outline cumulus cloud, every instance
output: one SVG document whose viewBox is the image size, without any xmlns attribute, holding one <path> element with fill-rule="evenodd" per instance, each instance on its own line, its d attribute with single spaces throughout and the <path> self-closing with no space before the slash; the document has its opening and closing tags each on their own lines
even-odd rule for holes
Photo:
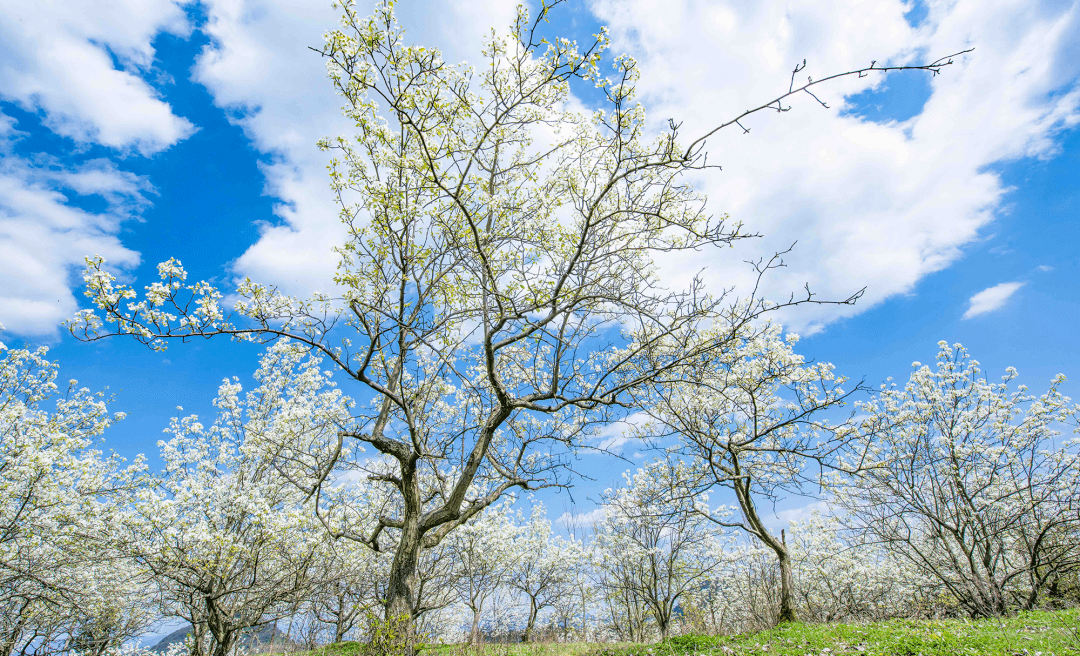
<svg viewBox="0 0 1080 656">
<path fill-rule="evenodd" d="M 198 59 L 193 78 L 207 87 L 220 107 L 227 108 L 257 149 L 271 158 L 262 165 L 267 193 L 281 201 L 275 210 L 280 222 L 262 225 L 260 239 L 233 264 L 236 274 L 278 285 L 294 294 L 328 290 L 338 260 L 331 249 L 346 238 L 330 190 L 326 167 L 329 158 L 314 145 L 321 137 L 352 133 L 353 126 L 341 116 L 342 99 L 335 94 L 320 56 L 307 48 L 322 46 L 322 33 L 338 25 L 339 13 L 326 2 L 297 2 L 293 0 L 206 0 L 208 22 L 204 29 L 212 40 Z M 451 3 L 430 1 L 404 3 L 396 8 L 410 40 L 442 48 L 446 61 L 457 61 L 478 56 L 482 39 L 492 26 L 505 27 L 512 22 L 516 5 L 498 0 L 469 0 Z"/>
<path fill-rule="evenodd" d="M 40 117 L 43 127 L 74 142 L 77 156 L 81 146 L 100 145 L 111 149 L 119 156 L 155 154 L 188 137 L 196 127 L 178 115 L 145 78 L 161 74 L 154 69 L 153 39 L 162 32 L 184 35 L 191 30 L 180 0 L 117 0 L 105 4 L 47 1 L 33 3 L 0 1 L 0 98 Z M 13 145 L 21 136 L 10 117 L 0 114 L 0 318 L 10 331 L 30 336 L 55 336 L 59 321 L 76 312 L 72 275 L 87 254 L 100 254 L 121 270 L 138 264 L 139 255 L 122 244 L 117 235 L 122 222 L 136 216 L 148 206 L 149 183 L 102 158 L 68 165 L 47 154 L 16 154 Z M 82 210 L 80 201 L 91 197 L 104 200 L 104 211 Z"/>
<path fill-rule="evenodd" d="M 1007 0 L 931 2 L 926 20 L 916 29 L 904 19 L 910 4 L 897 0 L 805 0 L 731 4 L 705 0 L 593 0 L 591 9 L 612 28 L 614 52 L 629 52 L 640 60 L 643 101 L 659 129 L 670 116 L 683 122 L 683 134 L 695 135 L 786 88 L 792 64 L 809 59 L 807 74 L 819 75 L 877 62 L 907 63 L 976 46 L 929 84 L 930 96 L 919 115 L 904 121 L 872 122 L 846 111 L 844 98 L 869 89 L 886 90 L 892 79 L 878 76 L 840 81 L 821 91 L 833 109 L 824 109 L 809 97 L 794 100 L 792 113 L 754 116 L 750 135 L 724 131 L 710 141 L 710 161 L 723 165 L 723 172 L 702 176 L 695 182 L 710 195 L 713 212 L 726 212 L 765 238 L 724 254 L 704 253 L 693 263 L 682 254 L 664 269 L 673 287 L 703 267 L 716 288 L 750 283 L 745 261 L 799 244 L 767 282 L 767 292 L 780 298 L 808 283 L 821 299 L 842 299 L 866 285 L 868 293 L 858 305 L 803 307 L 783 320 L 805 334 L 915 288 L 920 279 L 953 263 L 992 220 L 1008 189 L 988 165 L 1023 157 L 1049 157 L 1055 153 L 1057 135 L 1079 121 L 1077 3 Z M 350 132 L 317 56 L 305 48 L 321 44 L 321 33 L 337 21 L 333 9 L 281 0 L 210 0 L 207 30 L 213 40 L 199 60 L 194 77 L 209 89 L 219 105 L 230 108 L 257 148 L 273 157 L 264 167 L 268 193 L 280 199 L 278 224 L 262 226 L 261 238 L 233 264 L 236 273 L 279 284 L 296 293 L 328 288 L 336 261 L 329 248 L 344 237 L 326 182 L 326 157 L 313 146 L 318 137 Z M 402 20 L 416 41 L 442 46 L 449 60 L 474 59 L 485 30 L 510 22 L 512 5 L 489 0 L 462 3 L 419 2 L 402 8 Z"/>
<path fill-rule="evenodd" d="M 0 14 L 0 97 L 33 112 L 41 112 L 47 128 L 78 143 L 94 143 L 121 150 L 133 150 L 145 155 L 158 152 L 189 136 L 195 128 L 189 121 L 174 114 L 169 104 L 142 78 L 154 62 L 153 38 L 162 31 L 185 35 L 190 28 L 180 2 L 172 0 L 118 0 L 105 5 L 83 2 L 2 2 Z"/>
<path fill-rule="evenodd" d="M 1017 158 L 1053 156 L 1059 132 L 1078 123 L 1080 14 L 1076 3 L 985 0 L 931 1 L 926 21 L 916 29 L 903 18 L 909 4 L 894 0 L 803 0 L 731 4 L 699 0 L 594 0 L 592 8 L 612 28 L 613 48 L 638 57 L 644 102 L 658 127 L 670 117 L 683 122 L 683 133 L 691 138 L 787 89 L 792 66 L 806 58 L 815 77 L 877 62 L 906 63 L 976 47 L 930 82 L 930 95 L 921 112 L 906 121 L 872 122 L 848 112 L 843 98 L 869 89 L 886 89 L 893 78 L 870 77 L 838 81 L 818 93 L 833 107 L 826 110 L 809 97 L 795 98 L 788 114 L 757 114 L 745 123 L 752 132 L 723 131 L 709 142 L 710 160 L 724 169 L 700 177 L 696 183 L 709 195 L 713 212 L 725 212 L 765 237 L 726 254 L 703 253 L 691 267 L 684 256 L 666 269 L 673 284 L 703 266 L 715 287 L 749 281 L 744 261 L 798 244 L 782 268 L 767 279 L 769 293 L 782 298 L 808 283 L 820 298 L 842 299 L 866 285 L 866 297 L 854 307 L 806 306 L 784 318 L 794 328 L 808 334 L 838 318 L 860 312 L 889 297 L 913 291 L 920 278 L 951 265 L 993 219 L 1007 189 L 988 165 Z"/>
<path fill-rule="evenodd" d="M 604 518 L 605 512 L 603 507 L 597 507 L 591 510 L 583 512 L 565 512 L 554 521 L 555 525 L 564 529 L 590 529 L 596 526 Z"/>
<path fill-rule="evenodd" d="M 649 418 L 645 412 L 634 412 L 620 420 L 606 424 L 592 436 L 597 448 L 606 451 L 617 454 L 621 453 L 626 444 L 634 440 L 640 443 L 640 439 L 634 435 L 634 429 L 648 422 Z"/>
<path fill-rule="evenodd" d="M 10 118 L 0 114 L 0 282 L 0 321 L 6 329 L 18 334 L 41 336 L 55 335 L 60 321 L 73 315 L 78 305 L 72 291 L 70 275 L 87 254 L 101 254 L 114 266 L 123 269 L 138 265 L 139 255 L 122 244 L 116 235 L 122 222 L 131 218 L 149 203 L 147 197 L 153 190 L 145 179 L 119 169 L 107 160 L 93 160 L 74 167 L 66 167 L 49 157 L 25 158 L 12 153 L 11 143 L 20 136 L 13 128 Z M 71 200 L 94 195 L 104 200 L 108 208 L 101 212 L 90 212 L 73 205 Z"/>
<path fill-rule="evenodd" d="M 800 522 L 805 521 L 812 517 L 814 513 L 819 513 L 825 515 L 833 514 L 834 510 L 826 500 L 816 500 L 799 507 L 776 511 L 773 516 L 775 520 L 769 523 L 770 528 L 776 529 L 789 527 L 792 522 Z"/>
<path fill-rule="evenodd" d="M 969 300 L 969 306 L 963 316 L 964 319 L 970 319 L 996 310 L 1003 306 L 1025 283 L 1021 282 L 1005 282 L 988 288 L 972 296 Z"/>
</svg>

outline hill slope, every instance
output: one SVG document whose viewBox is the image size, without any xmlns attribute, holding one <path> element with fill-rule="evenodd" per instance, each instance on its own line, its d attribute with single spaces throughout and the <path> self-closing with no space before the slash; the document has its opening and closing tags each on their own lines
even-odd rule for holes
<svg viewBox="0 0 1080 656">
<path fill-rule="evenodd" d="M 776 656 L 836 656 L 840 654 L 859 654 L 870 656 L 1080 656 L 1080 609 L 1062 611 L 1021 613 L 1014 617 L 978 620 L 955 619 L 943 620 L 898 620 L 861 624 L 790 624 L 769 631 L 738 636 L 681 636 L 660 644 L 602 647 L 593 652 L 598 656 L 735 656 L 768 654 Z"/>
</svg>

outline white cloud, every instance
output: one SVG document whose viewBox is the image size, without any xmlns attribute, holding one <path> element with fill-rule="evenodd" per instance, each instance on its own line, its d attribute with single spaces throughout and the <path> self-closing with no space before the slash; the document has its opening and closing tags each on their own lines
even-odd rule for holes
<svg viewBox="0 0 1080 656">
<path fill-rule="evenodd" d="M 921 114 L 905 122 L 875 123 L 839 114 L 844 95 L 889 84 L 878 76 L 840 81 L 820 91 L 835 109 L 824 110 L 808 97 L 794 100 L 790 114 L 754 116 L 749 136 L 733 130 L 713 138 L 710 151 L 725 171 L 698 179 L 716 213 L 727 212 L 766 238 L 724 254 L 704 253 L 689 267 L 684 253 L 667 268 L 672 285 L 704 265 L 717 287 L 750 280 L 744 260 L 798 243 L 785 268 L 769 276 L 768 291 L 777 297 L 809 285 L 824 299 L 840 299 L 867 285 L 867 296 L 855 307 L 811 306 L 784 318 L 805 335 L 840 317 L 858 313 L 891 296 L 911 292 L 920 279 L 953 263 L 989 223 L 1007 190 L 988 164 L 1020 157 L 1053 155 L 1057 133 L 1077 122 L 1080 93 L 1072 86 L 1079 70 L 1077 5 L 1013 0 L 936 2 L 921 28 L 912 28 L 902 16 L 909 5 L 899 0 L 805 0 L 732 5 L 706 0 L 595 0 L 593 10 L 613 29 L 613 51 L 629 51 L 640 59 L 645 105 L 658 126 L 669 117 L 684 121 L 683 134 L 694 135 L 786 87 L 792 65 L 806 57 L 815 76 L 877 61 L 908 62 L 976 46 L 975 55 L 963 57 L 931 82 L 932 94 Z M 224 107 L 240 110 L 238 121 L 259 150 L 274 157 L 264 168 L 268 193 L 280 199 L 278 225 L 264 225 L 260 239 L 234 263 L 235 272 L 301 292 L 328 288 L 337 261 L 328 248 L 344 237 L 325 177 L 326 156 L 313 146 L 319 137 L 350 132 L 318 56 L 305 48 L 321 44 L 321 33 L 337 23 L 334 9 L 290 0 L 213 0 L 207 4 L 213 41 L 198 62 L 195 75 Z M 401 7 L 402 21 L 415 41 L 444 46 L 449 61 L 475 57 L 484 31 L 510 22 L 512 3 L 477 0 L 467 3 L 422 2 Z"/>
<path fill-rule="evenodd" d="M 331 248 L 344 240 L 345 232 L 339 220 L 326 171 L 328 156 L 314 146 L 320 137 L 351 133 L 353 126 L 341 116 L 342 99 L 336 95 L 326 75 L 324 61 L 307 47 L 321 47 L 323 33 L 337 26 L 340 14 L 329 3 L 300 0 L 209 0 L 204 3 L 210 19 L 205 29 L 213 41 L 198 58 L 194 79 L 207 87 L 218 105 L 232 110 L 256 149 L 272 156 L 272 163 L 262 165 L 267 193 L 281 200 L 275 211 L 281 220 L 279 225 L 263 225 L 260 239 L 233 264 L 236 274 L 278 285 L 295 294 L 328 289 L 338 261 Z M 410 39 L 441 47 L 448 62 L 478 56 L 482 38 L 492 26 L 503 28 L 512 22 L 516 4 L 495 0 L 471 0 L 452 3 L 431 1 L 402 3 L 396 8 Z"/>
<path fill-rule="evenodd" d="M 969 306 L 963 316 L 965 320 L 988 313 L 998 309 L 1004 305 L 1025 283 L 1021 282 L 1006 282 L 988 288 L 972 296 L 969 300 Z"/>
<path fill-rule="evenodd" d="M 55 336 L 60 320 L 73 316 L 78 305 L 72 292 L 71 274 L 88 254 L 101 254 L 113 266 L 123 269 L 138 265 L 139 255 L 121 244 L 116 235 L 122 222 L 131 218 L 148 203 L 146 195 L 154 191 L 144 179 L 119 169 L 109 161 L 96 160 L 71 168 L 62 166 L 51 158 L 40 156 L 32 160 L 12 154 L 9 142 L 18 136 L 12 129 L 9 118 L 0 114 L 0 282 L 0 321 L 8 331 L 24 335 Z M 109 208 L 101 212 L 89 212 L 69 204 L 69 194 L 102 197 Z"/>
<path fill-rule="evenodd" d="M 146 155 L 156 154 L 190 135 L 196 129 L 189 121 L 176 115 L 144 77 L 155 76 L 153 39 L 162 31 L 184 36 L 190 29 L 181 2 L 170 0 L 117 0 L 107 3 L 43 1 L 30 3 L 0 0 L 0 98 L 40 116 L 43 125 L 58 135 L 71 138 L 78 148 L 95 143 L 115 150 L 122 157 L 134 152 Z M 84 255 L 100 254 L 121 270 L 137 265 L 140 257 L 116 237 L 122 222 L 139 214 L 148 204 L 149 183 L 106 160 L 94 160 L 71 166 L 45 154 L 16 155 L 12 143 L 20 137 L 11 118 L 0 113 L 0 319 L 11 332 L 35 336 L 55 336 L 59 321 L 74 314 L 78 305 L 72 292 L 73 272 L 82 266 Z M 70 201 L 76 196 L 102 198 L 107 208 L 102 211 L 86 211 Z"/>
<path fill-rule="evenodd" d="M 789 527 L 792 521 L 799 522 L 804 521 L 810 518 L 814 513 L 827 514 L 831 513 L 832 509 L 828 502 L 824 500 L 816 500 L 799 507 L 778 511 L 774 513 L 775 521 L 770 524 L 770 527 L 776 529 Z"/>
<path fill-rule="evenodd" d="M 174 114 L 171 108 L 141 76 L 150 71 L 154 59 L 153 38 L 162 31 L 185 35 L 189 27 L 180 3 L 172 0 L 118 0 L 108 3 L 44 1 L 27 3 L 10 0 L 0 0 L 0 98 L 17 103 L 30 112 L 43 111 L 45 125 L 56 133 L 82 143 L 95 143 L 121 150 L 135 150 L 143 154 L 158 152 L 189 136 L 195 127 L 187 120 Z"/>
<path fill-rule="evenodd" d="M 605 512 L 603 507 L 597 507 L 589 511 L 576 513 L 572 512 L 565 512 L 554 521 L 555 525 L 565 529 L 573 528 L 590 529 L 597 525 L 604 518 Z"/>
<path fill-rule="evenodd" d="M 840 317 L 858 313 L 891 296 L 911 292 L 920 279 L 953 263 L 989 223 L 1007 190 L 989 164 L 1021 157 L 1053 155 L 1056 134 L 1079 121 L 1080 92 L 1075 86 L 1080 66 L 1080 11 L 1075 3 L 987 0 L 931 2 L 927 22 L 915 30 L 902 17 L 909 5 L 895 0 L 803 0 L 731 4 L 699 0 L 596 0 L 592 7 L 612 28 L 614 50 L 630 52 L 640 60 L 645 105 L 658 126 L 670 117 L 683 122 L 683 134 L 689 138 L 786 90 L 793 64 L 808 59 L 806 74 L 817 76 L 878 62 L 924 60 L 974 46 L 974 54 L 962 57 L 931 81 L 932 94 L 920 115 L 904 122 L 875 123 L 840 114 L 845 96 L 883 83 L 880 77 L 840 80 L 818 93 L 834 109 L 824 109 L 808 96 L 794 99 L 789 114 L 761 113 L 746 121 L 749 135 L 735 129 L 719 133 L 710 143 L 710 162 L 722 165 L 724 171 L 701 176 L 697 184 L 709 195 L 713 213 L 727 212 L 765 238 L 724 254 L 703 253 L 695 263 L 682 256 L 668 268 L 673 283 L 705 266 L 715 286 L 749 280 L 743 260 L 782 249 L 799 240 L 784 269 L 771 274 L 767 291 L 779 298 L 808 284 L 824 299 L 842 299 L 865 285 L 868 295 L 855 307 L 804 307 L 786 317 L 788 324 L 806 334 Z"/>
<path fill-rule="evenodd" d="M 640 439 L 634 436 L 634 428 L 647 422 L 649 418 L 645 412 L 635 412 L 621 420 L 612 422 L 605 425 L 592 436 L 596 444 L 596 448 L 618 454 L 629 441 Z"/>
<path fill-rule="evenodd" d="M 932 81 L 932 95 L 921 114 L 903 123 L 872 123 L 839 113 L 844 95 L 887 83 L 876 77 L 841 81 L 820 92 L 836 108 L 826 111 L 809 98 L 794 100 L 792 113 L 752 117 L 749 136 L 732 129 L 711 140 L 712 159 L 725 171 L 698 179 L 717 213 L 726 212 L 766 238 L 725 255 L 703 254 L 698 262 L 687 262 L 685 254 L 668 271 L 672 284 L 704 265 L 718 286 L 748 280 L 744 259 L 799 243 L 784 269 L 771 276 L 768 289 L 778 297 L 809 282 L 822 298 L 842 298 L 866 284 L 868 297 L 856 307 L 807 307 L 786 319 L 805 334 L 895 295 L 911 292 L 921 278 L 954 262 L 992 219 L 1007 189 L 988 165 L 1016 158 L 1053 156 L 1058 132 L 1079 122 L 1080 92 L 1074 87 L 1080 67 L 1080 9 L 1076 3 L 984 0 L 931 1 L 927 21 L 915 30 L 902 17 L 908 5 L 898 0 L 780 0 L 732 5 L 709 0 L 595 0 L 593 9 L 613 29 L 613 51 L 629 51 L 640 59 L 643 99 L 657 125 L 674 116 L 689 136 L 785 88 L 791 65 L 807 57 L 816 76 L 876 60 L 910 61 L 973 46 L 977 49 Z M 337 261 L 329 248 L 344 236 L 327 184 L 326 156 L 313 145 L 319 137 L 351 132 L 317 54 L 309 51 L 338 20 L 331 4 L 304 0 L 207 0 L 210 42 L 192 73 L 233 116 L 268 162 L 263 164 L 268 193 L 279 199 L 279 225 L 263 225 L 260 239 L 233 264 L 235 272 L 301 292 L 328 288 Z M 0 95 L 40 114 L 57 133 L 123 150 L 154 153 L 186 137 L 193 129 L 142 79 L 154 72 L 153 37 L 163 31 L 184 35 L 189 29 L 181 0 L 118 0 L 105 10 L 90 3 L 0 1 Z M 138 259 L 115 238 L 118 223 L 146 203 L 133 178 L 99 162 L 68 171 L 28 159 L 5 162 L 5 242 L 9 260 L 43 262 L 41 252 L 56 250 L 55 262 L 69 262 L 73 241 L 54 243 L 61 223 L 93 239 L 93 248 L 124 266 Z M 515 3 L 487 0 L 450 3 L 431 0 L 398 7 L 415 41 L 442 46 L 449 61 L 475 58 L 486 30 L 511 22 Z M 100 215 L 74 210 L 52 185 L 107 198 L 113 207 Z M 46 309 L 34 301 L 19 316 L 42 318 L 22 324 L 37 330 L 58 313 Z M 36 220 L 28 207 L 13 209 L 16 198 L 35 199 L 42 216 L 66 216 L 66 221 Z M 11 232 L 20 220 L 28 231 L 15 239 Z"/>
</svg>

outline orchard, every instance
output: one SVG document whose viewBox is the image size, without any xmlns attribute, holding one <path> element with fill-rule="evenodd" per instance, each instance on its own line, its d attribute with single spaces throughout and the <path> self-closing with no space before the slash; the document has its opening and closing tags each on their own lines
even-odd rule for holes
<svg viewBox="0 0 1080 656">
<path fill-rule="evenodd" d="M 542 36 L 555 3 L 531 14 L 521 6 L 508 32 L 491 32 L 476 67 L 448 62 L 437 49 L 410 44 L 390 2 L 366 16 L 347 0 L 319 51 L 354 133 L 320 141 L 346 239 L 332 245 L 338 261 L 332 292 L 300 297 L 248 277 L 235 286 L 193 280 L 177 258 L 160 263 L 155 280 L 131 283 L 91 253 L 83 275 L 86 304 L 65 326 L 81 342 L 128 341 L 161 352 L 204 339 L 258 344 L 262 357 L 248 387 L 237 377 L 222 380 L 209 420 L 177 411 L 150 462 L 107 454 L 110 430 L 124 417 L 105 394 L 60 381 L 61 366 L 45 350 L 0 346 L 0 656 L 113 655 L 139 652 L 135 641 L 165 620 L 189 629 L 173 656 L 232 656 L 252 649 L 250 636 L 270 626 L 282 650 L 309 651 L 353 641 L 371 653 L 415 653 L 437 643 L 677 643 L 681 636 L 780 631 L 786 625 L 873 622 L 900 619 L 995 618 L 1080 604 L 1080 408 L 1064 395 L 1062 375 L 1037 394 L 1015 383 L 1015 369 L 993 380 L 960 344 L 940 343 L 934 365 L 915 364 L 906 383 L 851 382 L 838 367 L 800 354 L 800 338 L 781 324 L 808 308 L 847 309 L 863 294 L 828 300 L 807 288 L 775 298 L 764 291 L 789 251 L 750 263 L 750 288 L 710 286 L 701 273 L 672 284 L 660 263 L 704 253 L 720 261 L 756 233 L 712 206 L 691 180 L 714 169 L 706 150 L 721 129 L 743 129 L 748 116 L 778 111 L 839 81 L 877 75 L 938 75 L 965 52 L 924 63 L 867 66 L 802 82 L 797 65 L 786 92 L 691 135 L 674 119 L 660 134 L 650 128 L 639 93 L 640 66 L 631 56 L 610 57 L 606 30 L 587 43 Z M 610 459 L 626 469 L 622 482 L 595 496 L 592 512 L 550 517 L 548 509 L 589 475 L 584 458 Z M 641 447 L 635 464 L 603 440 L 617 425 Z M 798 498 L 817 509 L 782 525 L 770 520 L 773 509 Z M 586 86 L 601 99 L 596 109 L 583 110 L 571 92 Z"/>
</svg>

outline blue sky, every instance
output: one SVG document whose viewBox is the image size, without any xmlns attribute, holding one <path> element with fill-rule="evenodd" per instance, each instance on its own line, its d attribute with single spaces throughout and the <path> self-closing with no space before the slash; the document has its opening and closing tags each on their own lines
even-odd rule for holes
<svg viewBox="0 0 1080 656">
<path fill-rule="evenodd" d="M 631 52 L 642 65 L 642 100 L 657 125 L 675 116 L 690 134 L 786 89 L 790 67 L 805 57 L 817 76 L 880 61 L 909 62 L 976 47 L 934 80 L 918 72 L 841 82 L 820 91 L 833 108 L 825 110 L 808 98 L 794 99 L 792 113 L 752 117 L 750 134 L 723 133 L 711 143 L 710 158 L 725 168 L 696 181 L 716 212 L 727 212 L 765 237 L 722 259 L 707 253 L 697 262 L 666 263 L 673 284 L 703 266 L 715 285 L 745 284 L 748 260 L 799 241 L 785 268 L 770 280 L 769 293 L 783 296 L 808 282 L 825 298 L 841 298 L 865 285 L 867 296 L 854 308 L 811 307 L 784 317 L 808 356 L 833 362 L 844 375 L 876 384 L 888 376 L 905 379 L 912 361 L 932 361 L 938 339 L 964 343 L 994 376 L 1011 364 L 1036 393 L 1059 371 L 1073 377 L 1065 390 L 1080 398 L 1080 362 L 1073 329 L 1080 317 L 1077 214 L 1080 209 L 1080 4 L 1057 1 L 963 0 L 914 4 L 885 0 L 732 3 L 701 0 L 578 1 L 556 11 L 550 32 L 585 40 L 601 24 L 610 24 L 615 52 Z M 250 377 L 259 350 L 218 340 L 176 346 L 160 355 L 128 341 L 75 342 L 57 327 L 82 301 L 78 276 L 82 256 L 101 253 L 137 286 L 150 282 L 156 262 L 178 256 L 193 276 L 229 284 L 246 275 L 297 292 L 330 289 L 331 247 L 341 236 L 316 138 L 349 132 L 318 56 L 306 49 L 335 24 L 335 11 L 324 0 L 115 0 L 109 3 L 0 2 L 0 319 L 7 344 L 48 344 L 63 373 L 92 388 L 108 388 L 129 418 L 107 435 L 107 445 L 124 454 L 151 453 L 176 406 L 206 415 L 222 377 Z M 513 2 L 471 0 L 464 2 L 400 2 L 401 20 L 416 41 L 439 46 L 452 61 L 473 57 L 487 28 L 509 24 Z M 585 483 L 575 496 L 580 502 L 616 478 L 626 462 L 596 463 L 597 484 Z M 563 499 L 553 499 L 548 508 L 561 513 Z"/>
</svg>

